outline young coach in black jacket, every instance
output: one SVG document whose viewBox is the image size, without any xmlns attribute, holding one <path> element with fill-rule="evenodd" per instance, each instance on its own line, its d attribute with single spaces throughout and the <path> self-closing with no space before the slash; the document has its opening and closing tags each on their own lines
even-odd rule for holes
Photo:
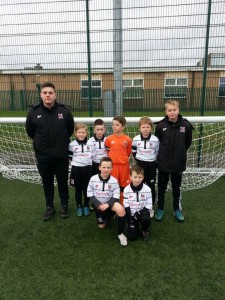
<svg viewBox="0 0 225 300">
<path fill-rule="evenodd" d="M 69 197 L 68 190 L 68 169 L 69 165 L 68 154 L 68 146 L 70 141 L 70 137 L 74 131 L 74 121 L 73 116 L 69 108 L 64 105 L 57 102 L 56 99 L 56 94 L 55 87 L 51 82 L 46 82 L 41 85 L 41 97 L 42 101 L 31 109 L 27 116 L 26 123 L 26 131 L 28 135 L 33 141 L 33 146 L 37 162 L 37 167 L 42 179 L 46 203 L 46 210 L 43 217 L 44 221 L 49 219 L 55 214 L 54 203 L 54 176 L 56 176 L 58 186 L 58 190 L 61 202 L 61 217 L 65 218 L 69 216 L 68 211 L 68 201 Z"/>
<path fill-rule="evenodd" d="M 159 150 L 157 158 L 158 178 L 158 210 L 155 216 L 156 220 L 161 221 L 164 215 L 164 207 L 165 193 L 169 179 L 170 179 L 172 184 L 173 204 L 174 215 L 177 220 L 181 222 L 184 221 L 184 217 L 182 213 L 181 200 L 181 193 L 182 173 L 186 170 L 187 152 L 192 142 L 192 133 L 193 127 L 189 121 L 182 117 L 179 113 L 179 103 L 175 100 L 170 100 L 165 103 L 165 111 L 166 115 L 164 119 L 157 123 L 155 134 L 158 138 L 160 142 L 159 146 Z"/>
</svg>

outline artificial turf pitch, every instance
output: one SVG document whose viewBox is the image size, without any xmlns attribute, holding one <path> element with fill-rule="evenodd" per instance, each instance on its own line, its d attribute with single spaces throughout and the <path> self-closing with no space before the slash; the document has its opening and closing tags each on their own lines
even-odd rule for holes
<svg viewBox="0 0 225 300">
<path fill-rule="evenodd" d="M 1 213 L 0 232 L 0 300 L 17 299 L 152 299 L 225 299 L 225 200 L 224 196 L 225 178 L 221 179 L 206 188 L 183 193 L 183 208 L 185 219 L 185 223 L 177 223 L 172 214 L 172 203 L 170 191 L 166 195 L 165 217 L 162 222 L 152 221 L 150 241 L 145 243 L 140 239 L 134 242 L 129 242 L 127 247 L 120 247 L 116 233 L 116 219 L 112 221 L 106 229 L 102 230 L 97 229 L 94 213 L 89 217 L 78 218 L 75 213 L 74 189 L 70 188 L 70 202 L 69 206 L 71 215 L 69 219 L 61 219 L 58 212 L 52 220 L 44 222 L 42 218 L 45 209 L 44 204 L 42 186 L 13 180 L 8 180 L 0 177 L 0 189 L 1 193 L 0 208 Z M 56 192 L 55 206 L 59 211 L 59 200 Z"/>
</svg>

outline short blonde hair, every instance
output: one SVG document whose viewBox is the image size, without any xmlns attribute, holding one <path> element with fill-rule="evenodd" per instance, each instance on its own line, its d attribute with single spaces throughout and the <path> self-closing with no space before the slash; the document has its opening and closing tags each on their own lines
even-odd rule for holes
<svg viewBox="0 0 225 300">
<path fill-rule="evenodd" d="M 150 125 L 152 129 L 153 127 L 153 123 L 151 119 L 152 118 L 150 118 L 146 116 L 142 116 L 144 117 L 140 118 L 139 123 L 139 127 L 140 129 L 141 125 L 146 124 Z"/>
<path fill-rule="evenodd" d="M 179 108 L 179 101 L 174 99 L 170 99 L 171 100 L 167 100 L 165 103 L 165 109 L 167 109 L 167 105 L 171 105 L 176 106 Z"/>
<path fill-rule="evenodd" d="M 74 130 L 76 133 L 79 129 L 84 128 L 85 128 L 88 133 L 87 126 L 83 123 L 75 123 L 75 127 Z"/>
</svg>

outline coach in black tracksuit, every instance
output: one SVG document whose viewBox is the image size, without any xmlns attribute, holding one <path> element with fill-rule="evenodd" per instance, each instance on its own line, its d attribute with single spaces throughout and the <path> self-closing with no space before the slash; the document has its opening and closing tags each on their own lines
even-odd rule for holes
<svg viewBox="0 0 225 300">
<path fill-rule="evenodd" d="M 68 169 L 69 165 L 68 156 L 68 146 L 70 141 L 70 137 L 74 131 L 74 121 L 73 116 L 69 108 L 62 104 L 59 104 L 56 100 L 55 86 L 51 83 L 47 82 L 42 84 L 41 89 L 41 95 L 42 101 L 37 105 L 32 108 L 28 114 L 26 121 L 26 131 L 28 135 L 33 141 L 33 146 L 37 161 L 38 170 L 41 176 L 43 185 L 46 202 L 46 210 L 43 219 L 47 220 L 51 218 L 55 212 L 53 201 L 54 201 L 54 175 L 56 177 L 61 204 L 61 217 L 65 218 L 69 216 L 68 213 Z"/>
<path fill-rule="evenodd" d="M 179 221 L 185 220 L 182 214 L 181 199 L 181 194 L 182 172 L 186 170 L 187 152 L 192 142 L 192 133 L 193 127 L 189 121 L 182 117 L 179 113 L 179 103 L 174 100 L 170 100 L 165 103 L 166 115 L 164 119 L 157 123 L 155 134 L 158 138 L 160 142 L 159 146 L 159 150 L 157 158 L 158 178 L 158 210 L 155 216 L 156 220 L 161 221 L 164 215 L 164 207 L 165 193 L 169 179 L 171 178 L 173 198 L 173 207 L 175 218 Z"/>
</svg>

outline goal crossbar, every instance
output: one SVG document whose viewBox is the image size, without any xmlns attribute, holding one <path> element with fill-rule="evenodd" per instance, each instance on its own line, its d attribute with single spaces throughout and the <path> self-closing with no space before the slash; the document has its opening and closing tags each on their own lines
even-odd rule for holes
<svg viewBox="0 0 225 300">
<path fill-rule="evenodd" d="M 187 119 L 192 123 L 200 123 L 198 124 L 205 123 L 225 123 L 225 116 L 195 116 L 187 117 L 189 116 L 185 116 L 183 117 Z M 24 117 L 1 117 L 0 120 L 0 124 L 25 124 L 26 118 Z M 81 122 L 87 124 L 93 124 L 97 117 L 74 117 L 74 121 L 77 122 Z M 126 117 L 126 120 L 128 124 L 133 123 L 133 124 L 138 123 L 139 117 Z M 111 124 L 113 119 L 113 117 L 101 117 L 102 120 L 107 124 Z M 151 119 L 154 123 L 159 121 L 164 117 L 151 117 Z"/>
</svg>

